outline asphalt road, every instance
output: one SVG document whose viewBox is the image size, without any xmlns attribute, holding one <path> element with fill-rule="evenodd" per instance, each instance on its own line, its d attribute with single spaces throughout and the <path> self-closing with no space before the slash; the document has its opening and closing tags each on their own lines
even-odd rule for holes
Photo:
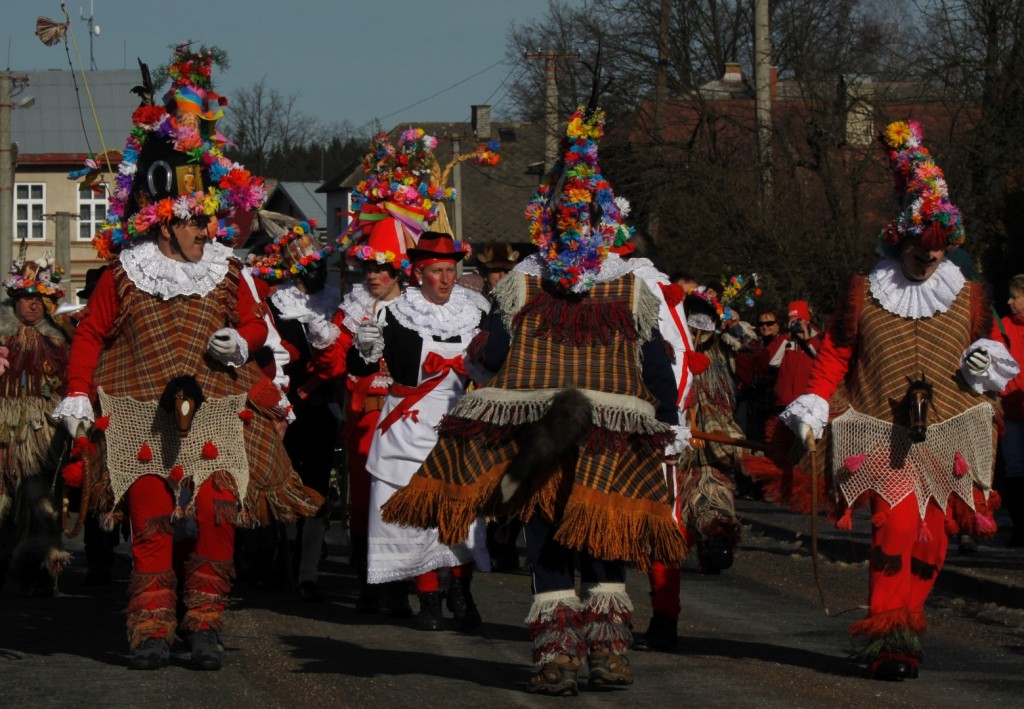
<svg viewBox="0 0 1024 709">
<path fill-rule="evenodd" d="M 523 621 L 530 603 L 528 574 L 479 574 L 473 586 L 485 623 L 476 633 L 420 632 L 378 616 L 357 615 L 353 609 L 355 582 L 342 553 L 343 530 L 333 527 L 331 553 L 322 568 L 326 604 L 301 604 L 289 591 L 238 584 L 225 641 L 225 668 L 207 674 L 189 669 L 187 649 L 179 642 L 168 669 L 145 673 L 125 670 L 126 646 L 122 616 L 128 568 L 121 560 L 110 587 L 83 587 L 82 552 L 61 580 L 61 595 L 50 599 L 26 599 L 8 586 L 0 596 L 0 707 L 159 707 L 540 706 L 562 701 L 581 706 L 697 705 L 715 707 L 971 706 L 1019 706 L 1024 692 L 1024 611 L 937 592 L 929 606 L 930 628 L 924 640 L 925 656 L 920 679 L 901 683 L 869 682 L 847 659 L 846 625 L 863 616 L 867 565 L 823 560 L 820 567 L 828 614 L 820 604 L 809 555 L 801 542 L 765 535 L 748 526 L 734 568 L 718 576 L 703 576 L 687 565 L 683 580 L 679 647 L 675 653 L 631 653 L 637 683 L 627 689 L 583 690 L 575 699 L 542 698 L 526 694 L 530 648 Z M 643 631 L 650 615 L 645 578 L 633 572 L 628 582 L 636 607 L 635 626 Z"/>
</svg>

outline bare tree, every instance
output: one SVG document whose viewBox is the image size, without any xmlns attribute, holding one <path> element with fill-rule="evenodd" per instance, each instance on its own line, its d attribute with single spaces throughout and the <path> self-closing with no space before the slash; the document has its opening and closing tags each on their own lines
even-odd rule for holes
<svg viewBox="0 0 1024 709">
<path fill-rule="evenodd" d="M 240 90 L 232 100 L 230 112 L 226 120 L 232 139 L 237 145 L 237 150 L 248 157 L 255 173 L 264 174 L 271 155 L 276 152 L 305 147 L 307 143 L 316 138 L 319 128 L 317 120 L 298 111 L 296 107 L 298 96 L 293 94 L 286 96 L 276 89 L 267 87 L 265 77 L 258 82 Z"/>
</svg>

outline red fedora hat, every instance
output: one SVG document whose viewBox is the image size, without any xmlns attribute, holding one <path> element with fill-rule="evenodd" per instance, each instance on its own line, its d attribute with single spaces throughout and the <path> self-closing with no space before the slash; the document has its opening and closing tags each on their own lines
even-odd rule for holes
<svg viewBox="0 0 1024 709">
<path fill-rule="evenodd" d="M 425 261 L 442 261 L 446 260 L 457 262 L 466 257 L 470 253 L 469 245 L 463 242 L 456 242 L 452 236 L 446 233 L 426 231 L 421 234 L 415 248 L 408 248 L 408 255 L 411 261 L 415 264 Z"/>
</svg>

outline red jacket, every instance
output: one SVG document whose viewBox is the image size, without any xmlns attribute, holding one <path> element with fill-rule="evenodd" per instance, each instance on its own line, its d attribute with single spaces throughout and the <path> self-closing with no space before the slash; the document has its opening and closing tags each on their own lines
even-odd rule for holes
<svg viewBox="0 0 1024 709">
<path fill-rule="evenodd" d="M 810 375 L 815 363 L 817 354 L 821 352 L 822 340 L 820 335 L 816 334 L 802 346 L 787 334 L 776 337 L 769 345 L 768 356 L 774 367 L 777 361 L 778 375 L 775 385 L 775 405 L 781 407 L 787 406 L 798 397 L 806 392 Z"/>
<path fill-rule="evenodd" d="M 1008 420 L 1024 420 L 1024 317 L 1013 315 L 1002 317 L 1001 322 L 1006 335 L 1002 335 L 1002 340 L 1015 360 L 1021 367 L 1021 372 L 1009 382 L 1006 388 L 1001 394 L 1004 416 Z"/>
</svg>

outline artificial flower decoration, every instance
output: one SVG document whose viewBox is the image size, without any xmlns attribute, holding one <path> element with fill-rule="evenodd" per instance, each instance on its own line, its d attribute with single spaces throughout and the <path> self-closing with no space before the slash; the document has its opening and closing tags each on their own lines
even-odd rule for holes
<svg viewBox="0 0 1024 709">
<path fill-rule="evenodd" d="M 450 174 L 455 165 L 469 160 L 480 166 L 494 166 L 500 162 L 500 145 L 496 140 L 479 146 L 476 150 L 459 156 L 442 169 L 436 158 L 437 138 L 429 135 L 421 128 L 409 128 L 400 134 L 397 145 L 391 143 L 387 134 L 382 132 L 372 137 L 368 153 L 364 157 L 362 166 L 367 175 L 366 179 L 358 183 L 353 191 L 354 209 L 349 226 L 337 239 L 352 264 L 372 262 L 391 265 L 408 273 L 412 263 L 396 248 L 367 248 L 371 230 L 381 222 L 390 218 L 398 222 L 414 244 L 420 234 L 436 221 L 441 213 L 443 202 L 452 202 L 456 197 L 455 190 L 447 185 Z M 468 244 L 456 243 L 460 250 L 468 251 Z"/>
<path fill-rule="evenodd" d="M 915 121 L 890 123 L 881 134 L 880 141 L 888 156 L 893 173 L 896 196 L 900 206 L 900 214 L 879 234 L 880 248 L 889 257 L 895 256 L 900 243 L 907 237 L 922 237 L 927 245 L 937 249 L 957 247 L 964 243 L 965 235 L 960 211 L 949 199 L 948 188 L 942 172 L 923 143 L 923 137 L 920 124 Z"/>
<path fill-rule="evenodd" d="M 10 275 L 2 284 L 10 297 L 34 295 L 58 299 L 64 296 L 65 290 L 60 284 L 65 271 L 63 267 L 55 264 L 48 251 L 42 258 L 34 261 L 25 259 L 23 255 L 11 263 Z"/>
<path fill-rule="evenodd" d="M 526 209 L 531 239 L 547 263 L 547 278 L 564 291 L 585 292 L 593 285 L 603 262 L 612 247 L 622 247 L 630 238 L 633 230 L 622 223 L 624 201 L 617 200 L 610 185 L 601 174 L 598 159 L 597 141 L 603 136 L 604 112 L 599 109 L 587 114 L 581 106 L 570 119 L 562 145 L 561 159 L 554 164 Z"/>
<path fill-rule="evenodd" d="M 200 48 L 196 51 L 186 42 L 177 46 L 168 70 L 173 86 L 165 96 L 163 106 L 144 105 L 134 110 L 132 117 L 133 127 L 126 141 L 109 199 L 107 218 L 92 240 L 100 259 L 110 260 L 157 225 L 203 216 L 217 217 L 219 224 L 216 238 L 230 240 L 237 236 L 237 228 L 227 222 L 238 213 L 260 209 L 267 197 L 263 179 L 252 175 L 241 166 L 225 157 L 222 150 L 228 140 L 216 130 L 215 123 L 224 113 L 218 107 L 227 101 L 212 90 L 212 64 L 220 58 L 219 50 Z M 137 198 L 147 185 L 147 176 L 138 174 L 150 166 L 138 164 L 144 146 L 151 140 L 167 141 L 194 171 L 183 174 L 184 183 L 178 186 L 178 194 L 154 200 Z M 96 169 L 97 160 L 86 161 L 87 169 L 72 172 L 68 177 L 90 179 Z M 192 190 L 189 175 L 201 174 L 201 184 Z M 102 157 L 109 162 L 111 155 Z"/>
<path fill-rule="evenodd" d="M 329 244 L 317 249 L 317 238 L 314 230 L 318 224 L 315 220 L 301 221 L 276 238 L 266 246 L 264 256 L 249 255 L 249 263 L 253 275 L 275 283 L 283 282 L 308 272 L 318 266 L 334 249 L 334 244 Z"/>
<path fill-rule="evenodd" d="M 757 287 L 758 277 L 755 272 L 747 276 L 740 274 L 721 281 L 721 302 L 725 309 L 734 310 L 753 307 L 758 299 L 762 294 L 762 290 Z"/>
</svg>

